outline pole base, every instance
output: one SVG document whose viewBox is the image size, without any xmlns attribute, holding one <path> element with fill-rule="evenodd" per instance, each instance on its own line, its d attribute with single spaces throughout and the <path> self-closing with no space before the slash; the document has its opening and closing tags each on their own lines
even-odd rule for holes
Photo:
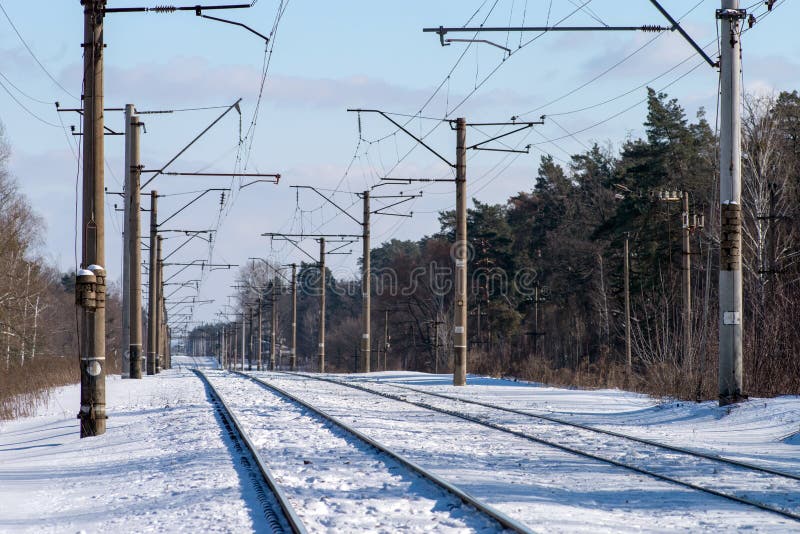
<svg viewBox="0 0 800 534">
<path fill-rule="evenodd" d="M 741 393 L 736 393 L 729 395 L 719 395 L 719 406 L 722 407 L 730 405 L 735 404 L 748 400 L 749 396 L 745 394 Z"/>
<path fill-rule="evenodd" d="M 101 435 L 106 432 L 106 420 L 109 417 L 104 413 L 100 414 L 96 413 L 79 413 L 77 417 L 80 421 L 80 438 L 93 437 Z"/>
</svg>

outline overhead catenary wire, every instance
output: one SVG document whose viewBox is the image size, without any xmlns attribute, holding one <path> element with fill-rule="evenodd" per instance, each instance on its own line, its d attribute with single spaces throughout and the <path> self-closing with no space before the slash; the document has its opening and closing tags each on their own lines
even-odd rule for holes
<svg viewBox="0 0 800 534">
<path fill-rule="evenodd" d="M 586 128 L 575 132 L 571 132 L 564 130 L 566 135 L 552 139 L 546 139 L 546 142 L 557 146 L 554 142 L 561 139 L 570 138 L 580 143 L 585 147 L 575 136 L 575 134 L 580 133 L 589 129 L 594 128 L 604 123 L 642 103 L 647 100 L 645 99 L 638 102 L 632 106 L 627 108 L 621 112 L 613 115 L 599 122 L 597 122 Z M 700 63 L 692 68 L 689 72 L 683 74 L 675 80 L 666 85 L 663 89 L 667 88 L 700 67 Z M 668 71 L 669 72 L 690 60 L 694 55 L 679 63 L 679 64 Z M 696 4 L 689 12 L 693 11 L 700 4 Z M 666 73 L 662 73 L 658 78 L 662 77 Z M 558 127 L 563 129 L 560 124 L 556 124 Z M 486 187 L 485 185 L 479 189 L 481 190 Z M 615 97 L 612 101 L 617 99 L 620 97 Z"/>
</svg>

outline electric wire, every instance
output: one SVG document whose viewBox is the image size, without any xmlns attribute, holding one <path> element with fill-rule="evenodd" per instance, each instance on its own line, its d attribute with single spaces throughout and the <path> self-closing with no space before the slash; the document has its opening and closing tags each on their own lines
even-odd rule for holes
<svg viewBox="0 0 800 534">
<path fill-rule="evenodd" d="M 6 86 L 1 80 L 0 85 L 13 101 L 29 115 L 38 121 L 48 126 L 56 128 L 60 128 L 59 124 L 52 123 L 42 118 L 35 113 L 31 110 L 16 97 Z"/>
<path fill-rule="evenodd" d="M 4 74 L 0 71 L 0 77 L 2 77 L 6 82 L 10 86 L 21 95 L 35 103 L 50 105 L 53 105 L 53 102 L 49 101 L 45 101 L 41 99 L 34 97 L 22 90 L 15 84 Z"/>
<path fill-rule="evenodd" d="M 78 101 L 78 97 L 73 94 L 57 81 L 48 70 L 41 62 L 23 37 L 4 8 L 2 2 L 0 2 L 0 9 L 14 31 L 20 41 L 37 64 L 53 83 L 59 87 L 66 94 Z"/>
</svg>

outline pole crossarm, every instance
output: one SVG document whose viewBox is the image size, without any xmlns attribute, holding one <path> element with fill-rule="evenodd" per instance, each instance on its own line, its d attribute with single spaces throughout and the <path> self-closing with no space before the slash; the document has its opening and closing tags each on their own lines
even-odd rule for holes
<svg viewBox="0 0 800 534">
<path fill-rule="evenodd" d="M 388 177 L 380 177 L 381 182 L 372 186 L 370 190 L 374 190 L 375 188 L 387 185 L 404 185 L 402 184 L 410 185 L 413 183 L 447 182 L 452 183 L 455 179 L 435 178 L 427 178 L 411 179 Z"/>
<path fill-rule="evenodd" d="M 329 255 L 334 254 L 348 255 L 352 253 L 352 251 L 344 252 L 336 252 L 347 246 L 356 242 L 356 240 L 346 240 L 338 241 L 328 240 L 329 243 L 334 242 L 342 243 L 341 245 L 325 253 Z"/>
<path fill-rule="evenodd" d="M 180 301 L 172 302 L 165 298 L 166 303 L 172 304 L 173 305 L 166 310 L 170 312 L 178 306 L 183 304 L 200 305 L 213 303 L 214 301 L 213 299 L 203 300 L 198 300 L 193 297 L 190 299 L 184 299 Z M 181 314 L 176 313 L 172 315 L 177 316 Z"/>
<path fill-rule="evenodd" d="M 390 213 L 385 212 L 384 210 L 400 205 L 413 199 L 422 197 L 422 190 L 418 194 L 406 195 L 402 194 L 398 195 L 371 196 L 372 199 L 388 199 L 397 198 L 401 199 L 387 205 L 385 205 L 370 212 L 372 214 L 405 217 L 413 217 L 413 212 L 408 214 Z"/>
<path fill-rule="evenodd" d="M 104 8 L 102 12 L 107 13 L 127 13 L 142 12 L 165 13 L 172 13 L 178 11 L 192 11 L 194 12 L 208 10 L 239 9 L 250 8 L 252 4 L 231 4 L 227 5 L 215 5 L 203 6 L 199 5 L 189 6 L 167 6 L 145 7 Z"/>
<path fill-rule="evenodd" d="M 197 288 L 190 286 L 179 285 L 179 286 L 168 295 L 164 298 L 168 299 L 170 298 L 180 291 L 184 289 L 189 288 L 195 290 L 195 293 L 197 293 Z"/>
<path fill-rule="evenodd" d="M 658 32 L 671 31 L 675 28 L 666 27 L 658 25 L 640 25 L 636 26 L 533 26 L 499 27 L 435 27 L 423 28 L 423 32 L 430 33 L 435 33 L 442 38 L 448 33 L 467 33 L 490 32 L 569 32 L 592 31 L 629 31 Z"/>
<path fill-rule="evenodd" d="M 162 263 L 163 268 L 164 267 L 178 266 L 183 267 L 169 277 L 164 280 L 164 282 L 168 282 L 192 266 L 200 266 L 203 271 L 207 266 L 210 270 L 219 269 L 229 269 L 233 267 L 238 267 L 238 265 L 232 264 L 218 264 L 208 263 L 204 260 L 196 260 L 188 263 L 175 263 L 177 262 Z"/>
<path fill-rule="evenodd" d="M 230 188 L 210 188 L 203 191 L 179 209 L 174 213 L 156 225 L 159 226 L 164 224 L 176 216 L 195 202 L 204 196 L 208 193 L 214 191 L 230 191 Z"/>
<path fill-rule="evenodd" d="M 330 198 L 322 193 L 313 186 L 297 185 L 293 185 L 292 188 L 301 189 L 308 189 L 313 191 L 332 205 L 337 208 L 340 212 L 344 214 L 359 225 L 363 226 L 363 221 L 359 221 L 343 208 L 336 203 Z"/>
<path fill-rule="evenodd" d="M 254 34 L 262 38 L 267 44 L 270 38 L 266 36 L 243 23 L 203 14 L 202 11 L 230 9 L 239 9 L 250 8 L 254 4 L 234 4 L 232 5 L 221 5 L 203 6 L 199 5 L 191 6 L 167 6 L 145 7 L 111 8 L 104 8 L 103 13 L 156 13 L 161 14 L 182 11 L 193 11 L 198 17 L 229 24 L 241 27 Z"/>
<path fill-rule="evenodd" d="M 261 236 L 274 238 L 283 237 L 294 237 L 303 239 L 308 238 L 312 238 L 316 239 L 320 238 L 324 238 L 329 242 L 334 242 L 335 238 L 349 239 L 347 238 L 359 239 L 363 236 L 359 234 L 343 234 L 339 233 L 333 234 L 293 234 L 271 233 L 262 233 Z"/>
<path fill-rule="evenodd" d="M 494 141 L 498 140 L 527 129 L 531 128 L 535 125 L 545 124 L 543 120 L 534 122 L 520 123 L 513 122 L 509 123 L 496 123 L 471 124 L 467 124 L 467 126 L 476 126 L 478 125 L 485 126 L 489 125 L 498 126 L 514 125 L 521 124 L 520 127 L 505 133 L 493 137 L 470 146 L 466 147 L 467 150 L 477 150 L 498 151 L 516 153 L 529 153 L 530 145 L 527 146 L 525 150 L 488 148 L 480 148 L 484 145 Z"/>
<path fill-rule="evenodd" d="M 199 134 L 183 148 L 171 159 L 159 169 L 155 171 L 154 175 L 147 180 L 140 188 L 142 190 L 161 174 L 193 145 L 197 141 L 204 135 L 234 108 L 241 114 L 241 111 L 238 104 L 243 100 L 239 98 L 221 114 Z"/>
<path fill-rule="evenodd" d="M 175 249 L 170 253 L 164 257 L 164 261 L 168 259 L 180 250 L 189 243 L 196 238 L 199 238 L 205 241 L 210 243 L 212 240 L 210 235 L 208 238 L 201 237 L 204 232 L 191 233 L 191 234 L 187 232 L 188 238 Z"/>
<path fill-rule="evenodd" d="M 347 109 L 348 112 L 365 113 L 376 113 L 382 116 L 429 151 L 452 168 L 456 168 L 456 165 L 443 156 L 438 152 L 428 145 L 421 139 L 409 131 L 403 126 L 393 119 L 386 113 L 380 110 L 370 109 Z"/>
<path fill-rule="evenodd" d="M 277 274 L 283 278 L 287 282 L 291 283 L 291 280 L 288 278 L 281 272 L 284 269 L 277 269 L 271 264 L 263 258 L 255 257 L 249 257 L 248 260 L 258 260 L 264 263 L 273 270 L 273 272 Z M 290 267 L 291 265 L 283 265 L 280 267 Z"/>
<path fill-rule="evenodd" d="M 196 230 L 186 229 L 159 229 L 158 232 L 162 234 L 165 233 L 182 233 L 187 235 L 194 234 L 214 233 L 217 230 L 213 229 Z"/>
<path fill-rule="evenodd" d="M 209 263 L 204 260 L 196 260 L 193 262 L 185 263 L 179 262 L 175 262 L 163 263 L 163 266 L 186 266 L 201 265 L 204 269 L 205 267 L 222 268 L 227 268 L 236 267 L 239 265 L 233 264 L 217 264 Z"/>
<path fill-rule="evenodd" d="M 159 173 L 165 176 L 190 176 L 213 177 L 249 177 L 272 178 L 276 179 L 268 182 L 278 184 L 282 174 L 274 173 L 243 173 L 203 172 L 185 172 L 161 171 L 158 169 L 143 169 L 141 173 Z M 261 181 L 269 181 L 267 180 L 258 180 Z"/>
<path fill-rule="evenodd" d="M 310 259 L 314 264 L 318 264 L 318 259 L 313 257 L 300 246 L 298 242 L 290 237 L 285 236 L 280 234 L 262 234 L 262 235 L 270 237 L 271 240 L 277 239 L 279 240 L 288 242 Z"/>
<path fill-rule="evenodd" d="M 167 283 L 161 284 L 165 286 L 170 286 L 174 285 L 176 286 L 193 287 L 197 287 L 199 284 L 201 280 L 197 279 L 195 280 L 191 280 L 180 282 L 173 282 Z"/>
</svg>

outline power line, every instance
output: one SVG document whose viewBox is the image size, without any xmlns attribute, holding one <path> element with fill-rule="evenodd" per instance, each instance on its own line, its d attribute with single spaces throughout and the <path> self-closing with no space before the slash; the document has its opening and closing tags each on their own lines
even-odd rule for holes
<svg viewBox="0 0 800 534">
<path fill-rule="evenodd" d="M 40 117 L 21 102 L 6 86 L 3 82 L 0 82 L 0 85 L 13 101 L 27 113 L 38 121 L 51 127 L 60 128 L 59 124 L 52 123 Z"/>
<path fill-rule="evenodd" d="M 68 95 L 77 100 L 80 99 L 65 88 L 55 79 L 41 62 L 32 50 L 19 31 L 6 11 L 1 2 L 0 4 L 0 9 L 11 26 L 20 41 L 37 64 L 50 79 L 55 84 Z"/>
<path fill-rule="evenodd" d="M 51 102 L 45 101 L 32 96 L 21 89 L 16 85 L 6 76 L 0 71 L 0 76 L 14 89 L 21 95 L 36 103 L 50 105 L 54 104 Z"/>
</svg>

